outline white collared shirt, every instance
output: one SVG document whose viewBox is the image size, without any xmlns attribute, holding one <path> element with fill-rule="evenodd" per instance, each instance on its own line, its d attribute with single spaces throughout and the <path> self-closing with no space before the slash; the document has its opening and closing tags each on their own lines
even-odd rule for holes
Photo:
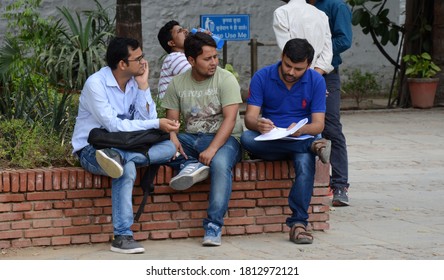
<svg viewBox="0 0 444 280">
<path fill-rule="evenodd" d="M 332 48 L 331 34 L 327 15 L 312 5 L 307 4 L 305 0 L 291 0 L 290 2 L 278 8 L 274 12 L 273 23 L 273 27 L 278 45 L 282 51 L 287 41 L 294 38 L 299 38 L 306 39 L 313 47 L 315 52 L 311 68 L 317 67 L 328 73 L 332 71 L 333 67 L 331 64 L 333 55 Z"/>
<path fill-rule="evenodd" d="M 104 128 L 110 132 L 144 130 L 154 128 L 159 128 L 159 120 L 157 117 L 156 105 L 151 96 L 150 89 L 140 90 L 133 76 L 126 85 L 124 92 L 120 89 L 110 67 L 104 67 L 87 79 L 79 99 L 79 108 L 73 135 L 72 139 L 73 153 L 88 145 L 87 141 L 90 130 L 94 128 Z"/>
</svg>

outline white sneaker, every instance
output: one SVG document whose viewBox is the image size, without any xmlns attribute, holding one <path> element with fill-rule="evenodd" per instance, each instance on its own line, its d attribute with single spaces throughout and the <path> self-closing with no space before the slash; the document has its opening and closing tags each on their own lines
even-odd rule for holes
<svg viewBox="0 0 444 280">
<path fill-rule="evenodd" d="M 179 173 L 179 174 L 172 178 L 170 182 L 170 187 L 176 190 L 184 190 L 189 188 L 196 183 L 205 180 L 209 176 L 209 172 L 210 168 L 202 163 L 190 163 L 183 168 Z"/>
<path fill-rule="evenodd" d="M 118 178 L 122 176 L 123 175 L 123 171 L 122 160 L 120 155 L 118 152 L 108 148 L 105 149 L 97 150 L 95 151 L 96 159 L 101 168 L 106 172 L 109 177 L 114 178 Z"/>
</svg>

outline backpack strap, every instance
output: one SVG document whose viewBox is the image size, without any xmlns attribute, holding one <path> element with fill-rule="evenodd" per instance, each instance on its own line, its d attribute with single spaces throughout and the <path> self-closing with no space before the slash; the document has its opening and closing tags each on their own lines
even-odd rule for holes
<svg viewBox="0 0 444 280">
<path fill-rule="evenodd" d="M 140 185 L 141 185 L 143 192 L 143 198 L 136 214 L 135 215 L 134 219 L 137 223 L 143 211 L 147 201 L 148 196 L 152 194 L 154 191 L 154 179 L 157 173 L 160 166 L 161 165 L 150 165 L 145 173 L 141 179 Z"/>
</svg>

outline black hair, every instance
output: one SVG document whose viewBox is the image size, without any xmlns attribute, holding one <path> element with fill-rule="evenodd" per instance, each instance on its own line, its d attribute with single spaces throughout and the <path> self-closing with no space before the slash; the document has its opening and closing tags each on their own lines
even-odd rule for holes
<svg viewBox="0 0 444 280">
<path fill-rule="evenodd" d="M 293 38 L 295 39 L 290 39 L 285 45 L 283 51 L 283 55 L 287 56 L 294 63 L 303 62 L 307 59 L 308 64 L 311 64 L 313 60 L 314 56 L 314 49 L 310 43 L 305 39 L 297 38 Z"/>
<path fill-rule="evenodd" d="M 216 48 L 217 47 L 216 43 L 213 38 L 209 35 L 203 32 L 197 32 L 194 34 L 189 34 L 186 38 L 184 44 L 185 55 L 187 58 L 191 56 L 195 59 L 201 54 L 203 53 L 203 49 L 202 51 L 203 46 L 208 46 Z"/>
<path fill-rule="evenodd" d="M 119 62 L 122 60 L 126 61 L 128 64 L 129 52 L 129 48 L 135 50 L 140 47 L 139 42 L 135 39 L 131 38 L 119 37 L 115 37 L 111 39 L 111 40 L 108 46 L 106 54 L 106 61 L 108 66 L 113 70 L 117 68 Z"/>
<path fill-rule="evenodd" d="M 173 20 L 172 20 L 168 22 L 159 30 L 158 35 L 157 37 L 159 42 L 162 47 L 168 54 L 172 52 L 172 48 L 168 44 L 169 41 L 172 40 L 172 36 L 171 32 L 174 26 L 180 25 L 177 21 Z"/>
</svg>

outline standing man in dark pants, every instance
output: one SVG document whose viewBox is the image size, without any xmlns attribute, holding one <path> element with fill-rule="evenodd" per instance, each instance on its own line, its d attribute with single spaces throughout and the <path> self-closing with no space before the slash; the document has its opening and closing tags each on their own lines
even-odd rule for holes
<svg viewBox="0 0 444 280">
<path fill-rule="evenodd" d="M 335 69 L 328 74 L 324 75 L 328 93 L 326 101 L 326 108 L 325 127 L 322 133 L 323 137 L 332 141 L 331 154 L 331 159 L 332 173 L 330 182 L 330 186 L 333 191 L 333 206 L 349 206 L 348 191 L 349 184 L 348 181 L 348 158 L 347 153 L 346 140 L 342 130 L 342 125 L 340 121 L 340 89 L 341 85 L 339 73 L 339 66 L 342 62 L 340 54 L 350 48 L 352 43 L 352 35 L 351 12 L 347 4 L 342 0 L 308 0 L 309 3 L 315 6 L 322 11 L 328 16 L 332 42 L 333 53 L 332 65 Z"/>
</svg>

